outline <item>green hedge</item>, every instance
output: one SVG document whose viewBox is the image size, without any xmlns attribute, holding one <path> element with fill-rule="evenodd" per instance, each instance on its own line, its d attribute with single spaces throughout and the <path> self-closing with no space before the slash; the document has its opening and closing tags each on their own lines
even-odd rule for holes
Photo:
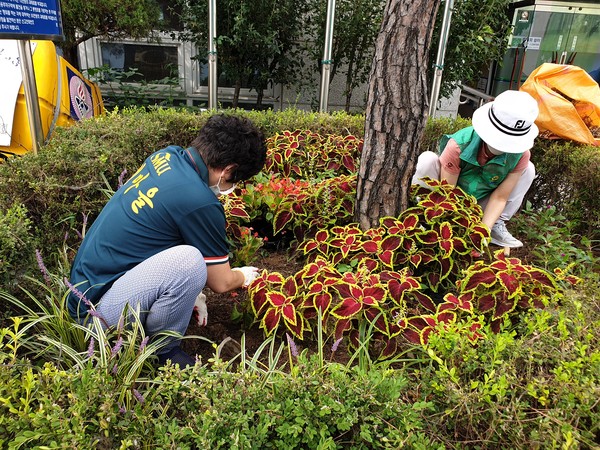
<svg viewBox="0 0 600 450">
<path fill-rule="evenodd" d="M 236 370 L 216 360 L 183 372 L 168 367 L 150 378 L 126 380 L 98 362 L 63 370 L 48 362 L 42 368 L 13 357 L 6 329 L 0 331 L 0 449 L 14 448 L 141 449 L 147 448 L 210 449 L 394 449 L 406 448 L 433 449 L 523 449 L 594 448 L 600 436 L 600 355 L 597 332 L 600 322 L 598 303 L 578 300 L 598 298 L 598 287 L 587 286 L 587 292 L 571 293 L 560 307 L 534 311 L 523 317 L 516 330 L 494 334 L 485 329 L 486 337 L 477 347 L 450 327 L 431 337 L 429 346 L 409 348 L 405 358 L 391 367 L 381 364 L 362 368 L 320 361 L 316 356 L 294 355 L 292 349 L 285 349 L 281 357 Z"/>
<path fill-rule="evenodd" d="M 575 232 L 596 240 L 600 239 L 600 148 L 592 146 L 563 141 L 538 140 L 532 152 L 532 160 L 535 165 L 538 176 L 529 192 L 527 197 L 536 209 L 552 206 L 556 206 L 558 211 L 574 222 Z"/>
</svg>

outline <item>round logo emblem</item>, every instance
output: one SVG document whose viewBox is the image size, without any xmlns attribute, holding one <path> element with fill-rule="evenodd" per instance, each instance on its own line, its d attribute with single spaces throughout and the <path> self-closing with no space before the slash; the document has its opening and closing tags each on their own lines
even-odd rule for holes
<svg viewBox="0 0 600 450">
<path fill-rule="evenodd" d="M 69 79 L 69 89 L 72 107 L 72 108 L 76 115 L 75 119 L 80 120 L 84 118 L 91 118 L 93 115 L 93 105 L 90 91 L 83 81 L 75 75 Z"/>
</svg>

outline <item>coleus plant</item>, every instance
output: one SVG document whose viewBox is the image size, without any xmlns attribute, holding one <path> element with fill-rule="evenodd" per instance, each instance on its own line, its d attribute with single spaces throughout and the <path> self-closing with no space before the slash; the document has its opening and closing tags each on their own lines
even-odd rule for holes
<svg viewBox="0 0 600 450">
<path fill-rule="evenodd" d="M 558 284 L 562 279 L 573 285 L 581 281 L 576 277 L 571 276 L 563 277 L 559 270 L 554 274 L 533 266 L 522 263 L 520 259 L 505 256 L 502 249 L 494 253 L 495 260 L 489 264 L 482 261 L 477 261 L 464 271 L 464 276 L 456 282 L 457 290 L 456 296 L 452 295 L 451 301 L 462 303 L 466 302 L 473 303 L 477 312 L 485 315 L 491 324 L 493 330 L 497 332 L 506 318 L 513 318 L 524 310 L 531 308 L 542 308 L 548 305 L 549 301 L 559 295 L 561 288 Z"/>
<path fill-rule="evenodd" d="M 311 331 L 321 316 L 323 331 L 334 340 L 347 336 L 352 347 L 359 347 L 359 329 L 362 322 L 373 329 L 373 341 L 379 352 L 379 357 L 385 358 L 393 355 L 402 339 L 423 344 L 438 324 L 457 321 L 459 310 L 472 314 L 472 303 L 459 302 L 452 298 L 437 305 L 430 297 L 422 292 L 422 286 L 418 278 L 411 276 L 407 268 L 396 271 L 381 269 L 380 263 L 370 258 L 364 258 L 358 264 L 355 271 L 342 273 L 330 262 L 322 258 L 317 258 L 295 274 L 287 277 L 275 272 L 269 273 L 265 271 L 248 288 L 250 306 L 255 317 L 267 336 L 283 327 L 301 341 L 306 333 Z M 470 340 L 476 337 L 475 330 L 468 330 Z"/>
<path fill-rule="evenodd" d="M 321 179 L 324 173 L 339 175 L 352 175 L 357 172 L 358 162 L 364 141 L 352 135 L 343 136 L 335 134 L 320 135 L 309 130 L 296 130 L 294 131 L 283 131 L 267 139 L 267 157 L 263 172 L 268 173 L 279 174 L 284 177 L 301 177 L 305 179 L 317 178 Z"/>
<path fill-rule="evenodd" d="M 481 329 L 487 324 L 491 324 L 491 329 L 497 332 L 504 321 L 527 309 L 544 307 L 551 299 L 561 295 L 560 276 L 525 264 L 516 258 L 506 258 L 501 250 L 494 254 L 494 260 L 489 264 L 479 260 L 466 270 L 464 278 L 457 281 L 455 290 L 446 293 L 441 301 L 434 301 L 426 292 L 420 278 L 412 275 L 408 267 L 397 270 L 388 270 L 381 262 L 368 257 L 363 258 L 352 272 L 340 272 L 334 264 L 320 256 L 293 275 L 286 277 L 277 272 L 269 273 L 265 271 L 249 286 L 249 301 L 253 314 L 267 336 L 283 327 L 301 341 L 315 326 L 320 316 L 324 332 L 335 342 L 346 335 L 351 347 L 358 348 L 360 327 L 363 323 L 372 329 L 372 348 L 376 348 L 378 358 L 392 357 L 404 340 L 417 344 L 426 345 L 431 334 L 449 326 L 463 334 L 472 343 L 482 338 Z M 568 277 L 569 282 L 577 282 L 576 278 Z"/>
<path fill-rule="evenodd" d="M 397 217 L 385 217 L 380 220 L 380 226 L 363 232 L 355 223 L 317 231 L 309 238 L 300 243 L 298 247 L 310 262 L 320 255 L 336 265 L 355 266 L 357 262 L 367 257 L 374 259 L 390 270 L 398 268 L 408 267 L 413 275 L 422 278 L 433 292 L 453 286 L 462 269 L 469 267 L 475 256 L 483 252 L 489 238 L 489 230 L 481 221 L 482 211 L 474 198 L 464 193 L 460 188 L 449 185 L 446 181 L 425 180 L 430 189 L 414 187 L 413 192 L 417 198 L 415 206 L 408 208 Z"/>
<path fill-rule="evenodd" d="M 221 197 L 228 217 L 228 230 L 234 247 L 239 245 L 242 227 L 251 227 L 253 223 L 261 224 L 255 228 L 266 236 L 288 233 L 299 241 L 315 230 L 349 222 L 354 212 L 357 164 L 364 141 L 351 135 L 344 136 L 333 134 L 320 135 L 309 130 L 283 131 L 267 139 L 267 156 L 264 168 L 252 181 L 236 191 L 238 195 Z M 270 224 L 272 231 L 264 230 L 262 224 Z M 304 181 L 293 177 L 304 177 Z"/>
<path fill-rule="evenodd" d="M 293 233 L 299 240 L 306 234 L 322 228 L 328 228 L 337 223 L 347 223 L 353 215 L 356 186 L 356 176 L 343 175 L 318 181 L 308 181 L 294 180 L 276 175 L 267 176 L 258 174 L 255 184 L 247 184 L 237 195 L 229 196 L 223 200 L 229 221 L 234 221 L 241 225 L 248 225 L 255 221 L 260 220 L 271 224 L 273 236 L 285 232 Z"/>
<path fill-rule="evenodd" d="M 360 325 L 366 324 L 373 329 L 373 338 L 382 357 L 392 356 L 403 339 L 416 343 L 426 344 L 430 335 L 443 327 L 459 328 L 471 342 L 481 338 L 480 331 L 486 320 L 496 332 L 503 321 L 524 308 L 540 307 L 559 290 L 558 281 L 574 281 L 563 273 L 554 275 L 543 270 L 522 264 L 518 259 L 505 257 L 501 251 L 494 254 L 495 259 L 487 263 L 480 257 L 487 247 L 490 232 L 481 222 L 482 211 L 473 198 L 445 182 L 425 180 L 431 190 L 415 187 L 416 204 L 397 217 L 382 217 L 379 227 L 363 231 L 355 224 L 319 229 L 297 247 L 307 256 L 307 264 L 304 269 L 289 277 L 265 272 L 249 287 L 249 297 L 252 310 L 267 336 L 283 326 L 300 340 L 312 329 L 318 317 L 322 317 L 324 329 L 336 340 L 346 335 L 351 345 L 357 347 Z"/>
</svg>

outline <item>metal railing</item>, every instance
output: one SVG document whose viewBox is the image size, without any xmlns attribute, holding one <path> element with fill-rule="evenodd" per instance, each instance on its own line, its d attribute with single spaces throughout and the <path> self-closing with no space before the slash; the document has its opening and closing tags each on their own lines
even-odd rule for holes
<svg viewBox="0 0 600 450">
<path fill-rule="evenodd" d="M 465 104 L 469 101 L 473 101 L 476 105 L 477 108 L 490 101 L 494 100 L 495 97 L 473 88 L 464 85 L 460 85 L 461 91 L 459 101 L 461 105 Z"/>
</svg>

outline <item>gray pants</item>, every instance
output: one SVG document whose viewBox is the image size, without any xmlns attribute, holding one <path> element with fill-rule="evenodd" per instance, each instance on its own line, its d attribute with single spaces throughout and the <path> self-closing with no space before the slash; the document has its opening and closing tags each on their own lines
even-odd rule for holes
<svg viewBox="0 0 600 450">
<path fill-rule="evenodd" d="M 104 295 L 96 306 L 96 310 L 110 327 L 118 324 L 126 304 L 135 311 L 139 308 L 141 322 L 147 335 L 152 336 L 161 331 L 169 330 L 184 335 L 188 327 L 196 298 L 205 285 L 207 277 L 206 263 L 199 250 L 192 246 L 180 245 L 163 251 L 145 260 L 119 278 Z M 158 353 L 165 353 L 180 343 L 174 339 L 167 346 L 162 348 Z"/>
</svg>

